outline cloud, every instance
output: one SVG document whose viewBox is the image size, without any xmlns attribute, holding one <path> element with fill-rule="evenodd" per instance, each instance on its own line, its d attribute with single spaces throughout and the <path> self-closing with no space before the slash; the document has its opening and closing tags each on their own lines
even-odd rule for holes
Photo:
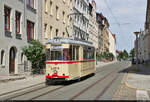
<svg viewBox="0 0 150 102">
<path fill-rule="evenodd" d="M 146 8 L 147 4 L 146 0 L 106 0 L 104 3 L 104 0 L 95 0 L 97 4 L 98 12 L 103 12 L 104 16 L 106 16 L 110 24 L 110 26 L 112 33 L 116 33 L 117 35 L 117 48 L 120 49 L 127 49 L 128 51 L 133 48 L 134 44 L 135 37 L 133 33 L 133 32 L 141 30 L 140 29 L 140 28 L 144 29 L 145 18 L 146 14 Z M 121 24 L 119 28 L 119 26 L 116 21 L 116 20 Z M 114 16 L 112 15 L 111 11 L 113 12 Z M 107 1 L 107 5 L 106 3 Z M 115 15 L 115 19 L 114 17 Z"/>
</svg>

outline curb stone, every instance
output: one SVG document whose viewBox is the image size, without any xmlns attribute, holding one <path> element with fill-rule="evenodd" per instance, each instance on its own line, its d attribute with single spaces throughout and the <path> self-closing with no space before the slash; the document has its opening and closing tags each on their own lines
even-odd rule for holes
<svg viewBox="0 0 150 102">
<path fill-rule="evenodd" d="M 12 78 L 1 80 L 0 79 L 0 83 L 3 82 L 1 83 L 5 82 L 4 83 L 6 82 L 19 80 L 26 79 L 26 77 L 22 77 L 20 78 Z"/>
</svg>

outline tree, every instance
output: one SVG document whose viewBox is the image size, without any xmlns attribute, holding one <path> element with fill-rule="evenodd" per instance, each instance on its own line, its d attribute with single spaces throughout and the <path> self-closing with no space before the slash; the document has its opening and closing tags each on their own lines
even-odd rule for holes
<svg viewBox="0 0 150 102">
<path fill-rule="evenodd" d="M 130 52 L 130 57 L 132 57 L 133 58 L 135 53 L 135 49 L 133 48 Z"/>
<path fill-rule="evenodd" d="M 114 60 L 114 57 L 113 53 L 109 53 L 109 58 L 110 56 L 111 60 Z"/>
<path fill-rule="evenodd" d="M 124 60 L 128 58 L 129 56 L 127 51 L 125 49 L 123 53 L 123 58 Z"/>
<path fill-rule="evenodd" d="M 46 54 L 45 56 L 44 46 L 38 41 L 34 40 L 30 43 L 32 44 L 28 46 L 26 46 L 22 49 L 24 54 L 27 58 L 30 62 L 31 60 L 32 66 L 32 70 L 33 74 L 40 73 L 40 70 L 44 68 L 45 68 L 45 62 Z"/>
</svg>

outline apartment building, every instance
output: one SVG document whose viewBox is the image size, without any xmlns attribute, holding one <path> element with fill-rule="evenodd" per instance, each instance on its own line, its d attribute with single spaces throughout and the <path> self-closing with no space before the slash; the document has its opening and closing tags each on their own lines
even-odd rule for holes
<svg viewBox="0 0 150 102">
<path fill-rule="evenodd" d="M 96 15 L 96 20 L 98 24 L 98 49 L 99 51 L 98 52 L 99 54 L 102 53 L 102 47 L 101 47 L 103 43 L 102 42 L 102 30 L 103 30 L 105 25 L 103 23 L 103 19 L 100 13 L 97 12 Z"/>
<path fill-rule="evenodd" d="M 116 52 L 116 35 L 111 33 L 111 31 L 109 31 L 109 44 L 110 42 L 109 48 L 109 52 L 113 54 L 115 58 L 115 61 L 117 57 Z"/>
<path fill-rule="evenodd" d="M 149 47 L 150 39 L 150 0 L 147 0 L 147 9 L 146 16 L 145 29 L 144 43 L 145 41 L 144 45 L 145 45 L 144 57 L 145 55 L 145 60 L 146 62 L 150 62 L 150 45 Z"/>
<path fill-rule="evenodd" d="M 1 20 L 0 27 L 0 75 L 9 75 L 29 73 L 31 72 L 31 65 L 25 56 L 23 55 L 22 48 L 30 43 L 32 39 L 40 39 L 41 29 L 40 31 L 41 25 L 40 16 L 41 12 L 40 3 L 41 0 L 1 0 L 0 7 L 0 22 Z"/>
<path fill-rule="evenodd" d="M 145 59 L 146 61 L 146 57 L 144 57 L 145 46 L 143 45 L 145 45 L 144 42 L 144 38 L 145 34 L 144 31 L 140 31 L 140 33 L 138 39 L 138 57 L 140 62 L 144 61 Z"/>
<path fill-rule="evenodd" d="M 88 28 L 89 32 L 89 37 L 88 41 L 93 42 L 93 44 L 97 50 L 98 53 L 99 51 L 99 38 L 98 25 L 96 11 L 97 10 L 96 7 L 96 2 L 93 0 L 92 0 L 90 4 L 89 2 L 89 24 Z"/>
<path fill-rule="evenodd" d="M 89 23 L 89 15 L 88 17 L 89 13 L 89 0 L 73 0 L 72 4 L 73 8 L 73 12 L 72 16 L 73 20 L 73 37 L 74 39 L 83 40 L 88 40 L 89 38 L 89 33 L 88 29 Z"/>
<path fill-rule="evenodd" d="M 42 0 L 42 43 L 45 44 L 48 39 L 52 39 L 56 37 L 61 37 L 63 38 L 72 37 L 72 15 L 71 17 L 72 10 L 72 0 Z"/>
<path fill-rule="evenodd" d="M 102 52 L 109 52 L 109 44 L 110 46 L 109 39 L 109 23 L 106 17 L 105 18 L 101 12 L 100 15 L 100 16 L 102 20 L 102 25 L 103 27 L 101 35 L 101 48 L 100 48 Z"/>
</svg>

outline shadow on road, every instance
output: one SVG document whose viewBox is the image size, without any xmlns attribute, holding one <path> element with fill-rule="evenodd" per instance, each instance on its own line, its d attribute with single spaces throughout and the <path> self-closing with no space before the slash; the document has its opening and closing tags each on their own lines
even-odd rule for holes
<svg viewBox="0 0 150 102">
<path fill-rule="evenodd" d="M 69 81 L 59 82 L 52 83 L 50 84 L 56 86 L 59 85 L 57 86 L 62 85 L 71 85 L 76 83 L 79 82 L 86 80 L 90 78 L 93 78 L 91 77 L 95 75 L 95 73 L 93 73 L 89 75 L 76 80 L 71 80 Z"/>
<path fill-rule="evenodd" d="M 129 67 L 118 72 L 119 73 L 128 73 L 126 72 L 131 73 L 139 74 L 146 75 L 150 75 L 150 67 L 147 65 L 139 64 L 138 67 L 134 64 L 135 65 L 132 65 Z"/>
</svg>

